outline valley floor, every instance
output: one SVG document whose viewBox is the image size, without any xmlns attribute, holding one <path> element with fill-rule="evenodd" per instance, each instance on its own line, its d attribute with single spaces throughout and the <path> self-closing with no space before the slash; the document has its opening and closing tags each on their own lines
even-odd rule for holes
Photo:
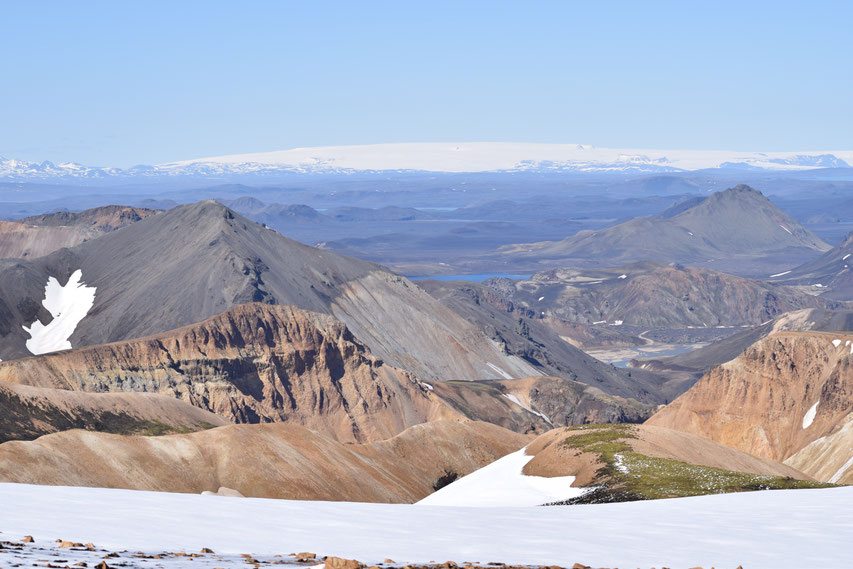
<svg viewBox="0 0 853 569">
<path fill-rule="evenodd" d="M 209 547 L 225 560 L 238 561 L 240 555 L 286 560 L 289 553 L 305 551 L 354 559 L 371 565 L 390 557 L 399 564 L 447 561 L 571 566 L 577 562 L 596 567 L 705 567 L 759 569 L 818 567 L 829 569 L 849 567 L 849 545 L 853 539 L 853 487 L 813 490 L 767 491 L 641 502 L 578 506 L 473 508 L 440 506 L 294 501 L 160 493 L 107 489 L 0 484 L 0 541 L 12 541 L 30 535 L 49 548 L 58 539 L 95 543 L 100 548 L 156 553 L 182 551 L 195 553 Z M 16 552 L 8 548 L 0 550 L 0 567 L 14 566 Z M 183 566 L 207 566 L 190 558 Z M 176 567 L 176 558 L 156 565 Z M 42 567 L 48 557 L 40 557 Z"/>
</svg>

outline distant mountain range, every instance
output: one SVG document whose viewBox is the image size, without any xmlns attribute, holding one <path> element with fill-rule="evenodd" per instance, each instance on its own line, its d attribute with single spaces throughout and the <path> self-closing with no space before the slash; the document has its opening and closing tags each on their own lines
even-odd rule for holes
<svg viewBox="0 0 853 569">
<path fill-rule="evenodd" d="M 410 143 L 302 148 L 262 153 L 219 156 L 180 161 L 151 166 L 140 165 L 125 169 L 110 167 L 92 167 L 74 163 L 33 162 L 0 158 L 0 180 L 11 181 L 76 179 L 120 179 L 174 177 L 218 178 L 235 175 L 272 176 L 289 173 L 304 174 L 349 174 L 365 172 L 541 172 L 651 174 L 716 169 L 751 171 L 793 171 L 826 168 L 849 168 L 853 161 L 853 151 L 765 152 L 626 149 L 602 148 L 578 144 L 551 144 L 475 142 L 471 143 Z"/>
</svg>

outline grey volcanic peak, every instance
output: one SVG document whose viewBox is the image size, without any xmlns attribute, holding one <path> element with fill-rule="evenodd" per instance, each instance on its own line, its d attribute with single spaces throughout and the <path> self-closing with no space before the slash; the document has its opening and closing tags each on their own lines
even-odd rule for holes
<svg viewBox="0 0 853 569">
<path fill-rule="evenodd" d="M 502 253 L 508 260 L 531 259 L 554 261 L 576 260 L 586 264 L 611 265 L 644 260 L 714 266 L 723 269 L 739 266 L 743 273 L 758 260 L 772 259 L 776 262 L 808 258 L 830 249 L 828 245 L 778 208 L 761 193 L 745 185 L 739 185 L 724 191 L 715 193 L 703 200 L 687 202 L 690 207 L 676 207 L 656 216 L 637 218 L 603 230 L 582 232 L 560 241 L 515 245 L 502 248 Z"/>
<path fill-rule="evenodd" d="M 405 279 L 377 265 L 303 245 L 239 215 L 214 200 L 174 208 L 86 242 L 31 261 L 7 259 L 0 262 L 0 359 L 29 355 L 25 345 L 27 337 L 22 328 L 37 320 L 48 324 L 54 317 L 42 306 L 47 280 L 53 276 L 63 286 L 78 269 L 82 274 L 82 282 L 96 289 L 93 306 L 69 336 L 72 347 L 77 347 L 136 338 L 181 327 L 209 318 L 235 305 L 256 302 L 290 305 L 336 316 L 378 356 L 425 379 L 479 379 L 521 377 L 538 374 L 532 365 L 503 353 L 478 330 Z"/>
</svg>

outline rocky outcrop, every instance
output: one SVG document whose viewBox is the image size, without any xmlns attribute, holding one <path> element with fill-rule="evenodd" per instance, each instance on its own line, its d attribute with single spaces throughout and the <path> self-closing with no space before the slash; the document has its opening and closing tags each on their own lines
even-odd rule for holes
<svg viewBox="0 0 853 569">
<path fill-rule="evenodd" d="M 470 419 L 490 422 L 517 431 L 528 433 L 543 433 L 555 427 L 593 423 L 640 423 L 651 415 L 656 406 L 641 403 L 635 400 L 609 395 L 597 388 L 574 381 L 551 377 L 533 377 L 515 380 L 467 382 L 445 382 L 432 385 L 435 393 L 456 410 Z"/>
<path fill-rule="evenodd" d="M 146 393 L 118 393 L 96 394 L 4 383 L 0 383 L 0 443 L 10 440 L 30 440 L 46 434 L 72 429 L 83 429 L 120 434 L 141 434 L 156 435 L 190 432 L 229 424 L 221 417 L 168 396 Z"/>
<path fill-rule="evenodd" d="M 223 487 L 235 490 L 245 496 L 288 499 L 412 503 L 431 493 L 440 480 L 462 476 L 524 446 L 530 438 L 486 423 L 440 421 L 412 427 L 388 440 L 366 444 L 344 444 L 296 425 L 233 425 L 192 434 L 163 437 L 122 436 L 76 430 L 46 436 L 32 442 L 10 442 L 0 445 L 0 481 L 35 484 L 89 486 L 195 493 L 214 492 Z"/>
<path fill-rule="evenodd" d="M 735 276 L 708 269 L 656 263 L 636 263 L 631 265 L 605 269 L 558 269 L 537 273 L 528 280 L 494 279 L 485 283 L 496 294 L 518 310 L 526 310 L 542 317 L 551 316 L 565 321 L 592 324 L 628 325 L 669 328 L 731 326 L 757 326 L 786 312 L 808 308 L 836 309 L 842 304 L 786 287 L 778 287 L 759 281 Z"/>
<path fill-rule="evenodd" d="M 666 386 L 664 378 L 642 370 L 630 371 L 605 364 L 576 347 L 576 337 L 598 344 L 632 345 L 630 336 L 619 334 L 618 327 L 596 328 L 585 326 L 585 331 L 574 329 L 570 323 L 542 315 L 512 300 L 496 288 L 504 281 L 514 284 L 510 279 L 493 279 L 490 287 L 479 283 L 427 281 L 418 281 L 419 286 L 469 322 L 476 325 L 506 353 L 531 363 L 545 374 L 596 387 L 607 393 L 648 403 L 660 403 L 673 398 L 682 392 L 673 392 Z"/>
<path fill-rule="evenodd" d="M 820 292 L 822 297 L 826 297 L 849 301 L 853 300 L 853 272 L 851 268 L 853 264 L 853 233 L 850 233 L 842 243 L 815 259 L 779 276 L 776 280 L 782 280 L 789 284 L 808 285 Z"/>
<path fill-rule="evenodd" d="M 123 227 L 159 213 L 159 210 L 137 207 L 118 205 L 109 205 L 89 209 L 80 212 L 62 211 L 32 216 L 18 220 L 22 223 L 30 225 L 44 227 L 73 226 L 84 227 L 99 233 L 106 233 Z"/>
<path fill-rule="evenodd" d="M 776 332 L 750 346 L 738 357 L 709 371 L 688 391 L 653 416 L 647 423 L 696 434 L 754 455 L 782 461 L 790 458 L 819 439 L 830 437 L 842 429 L 853 409 L 853 334 L 841 332 Z M 828 468 L 821 464 L 797 460 L 796 466 L 807 473 L 824 477 Z"/>
<path fill-rule="evenodd" d="M 410 374 L 387 365 L 369 353 L 341 322 L 330 316 L 304 311 L 293 307 L 255 303 L 239 306 L 198 324 L 142 339 L 88 347 L 55 354 L 0 363 L 0 381 L 89 392 L 144 392 L 168 395 L 214 413 L 229 421 L 246 423 L 287 422 L 305 426 L 346 442 L 376 441 L 394 436 L 409 426 L 431 420 L 459 417 Z"/>
</svg>

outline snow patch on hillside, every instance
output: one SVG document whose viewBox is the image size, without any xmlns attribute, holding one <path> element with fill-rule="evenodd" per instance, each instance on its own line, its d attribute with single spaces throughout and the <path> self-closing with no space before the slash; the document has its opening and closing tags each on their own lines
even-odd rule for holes
<svg viewBox="0 0 853 569">
<path fill-rule="evenodd" d="M 833 475 L 828 482 L 833 483 L 837 483 L 845 473 L 853 464 L 853 455 L 852 457 L 846 461 Z"/>
<path fill-rule="evenodd" d="M 502 458 L 446 486 L 420 501 L 416 505 L 482 507 L 509 506 L 535 506 L 569 499 L 582 495 L 587 489 L 571 487 L 576 477 L 570 476 L 550 478 L 524 475 L 522 471 L 525 465 L 535 457 L 526 454 L 526 449 L 521 449 Z"/>
<path fill-rule="evenodd" d="M 553 425 L 549 417 L 523 404 L 515 395 L 511 394 L 502 394 L 503 396 L 511 401 L 520 407 L 526 410 L 531 413 L 540 417 L 548 423 Z"/>
<path fill-rule="evenodd" d="M 54 318 L 47 324 L 43 324 L 40 320 L 36 320 L 30 327 L 21 326 L 31 337 L 26 343 L 27 350 L 36 355 L 72 348 L 69 338 L 74 332 L 78 324 L 88 313 L 94 304 L 96 288 L 87 286 L 82 281 L 82 272 L 79 268 L 70 276 L 66 285 L 62 286 L 56 278 L 50 277 L 45 287 L 45 297 L 42 304 Z"/>
<path fill-rule="evenodd" d="M 819 400 L 812 406 L 811 406 L 805 414 L 802 421 L 802 428 L 805 429 L 809 427 L 813 422 L 815 418 L 816 414 L 817 408 L 821 400 Z"/>
<path fill-rule="evenodd" d="M 508 379 L 513 379 L 512 376 L 499 367 L 491 363 L 487 362 L 487 366 L 499 374 L 505 379 L 510 380 Z"/>
</svg>

